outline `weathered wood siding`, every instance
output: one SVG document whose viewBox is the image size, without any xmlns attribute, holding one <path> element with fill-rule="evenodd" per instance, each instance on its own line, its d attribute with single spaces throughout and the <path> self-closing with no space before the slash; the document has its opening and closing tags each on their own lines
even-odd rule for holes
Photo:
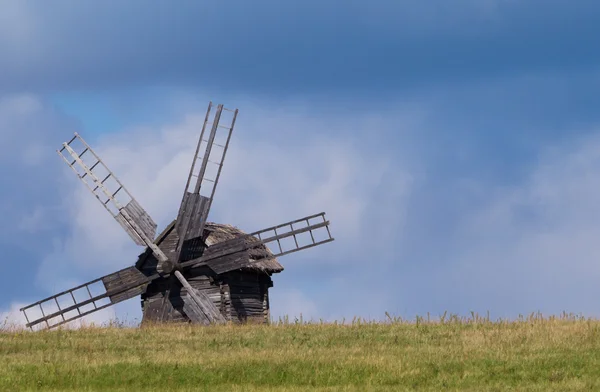
<svg viewBox="0 0 600 392">
<path fill-rule="evenodd" d="M 174 282 L 169 279 L 158 279 L 149 285 L 144 295 L 142 295 L 143 321 L 167 321 L 180 322 L 189 321 L 183 310 L 183 302 L 180 295 L 186 295 L 186 289 L 181 287 L 179 283 L 173 284 Z M 209 297 L 217 309 L 222 309 L 222 291 L 221 286 L 218 281 L 211 279 L 209 269 L 205 267 L 185 271 L 184 275 L 186 279 L 193 288 L 201 291 Z"/>
<path fill-rule="evenodd" d="M 273 284 L 270 276 L 266 273 L 254 270 L 238 270 L 219 275 L 204 265 L 203 267 L 185 270 L 183 274 L 193 288 L 201 291 L 208 296 L 227 320 L 235 322 L 266 323 L 269 319 L 269 309 L 268 290 Z M 143 316 L 142 322 L 186 322 L 190 321 L 183 310 L 183 302 L 180 295 L 185 295 L 186 290 L 169 278 L 159 278 L 150 283 L 141 297 Z M 159 241 L 158 247 L 169 257 L 174 256 L 179 234 L 171 228 L 167 230 Z M 143 272 L 152 272 L 156 267 L 157 262 L 151 252 L 147 252 L 141 256 L 137 266 Z M 191 252 L 197 252 L 192 245 Z"/>
<path fill-rule="evenodd" d="M 235 322 L 264 323 L 269 321 L 269 313 L 268 288 L 273 286 L 272 281 L 268 275 L 254 271 L 247 271 L 241 270 L 230 272 L 223 277 L 226 284 L 229 290 L 228 307 L 226 310 L 230 320 Z"/>
</svg>

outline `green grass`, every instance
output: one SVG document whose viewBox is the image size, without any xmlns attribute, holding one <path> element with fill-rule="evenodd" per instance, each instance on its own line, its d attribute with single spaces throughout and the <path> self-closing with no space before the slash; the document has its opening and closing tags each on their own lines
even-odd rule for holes
<svg viewBox="0 0 600 392">
<path fill-rule="evenodd" d="M 154 326 L 141 329 L 112 327 L 33 332 L 4 329 L 0 334 L 0 391 L 43 390 L 110 391 L 303 391 L 308 390 L 331 391 L 401 391 L 408 390 L 431 391 L 457 390 L 466 391 L 596 391 L 600 390 L 600 321 L 573 317 L 545 318 L 533 316 L 512 322 L 492 322 L 475 316 L 470 319 L 451 318 L 435 322 L 390 320 L 386 323 L 368 323 L 355 321 L 349 325 L 313 323 L 279 323 L 269 326 L 229 326 L 211 327 L 177 326 Z"/>
</svg>

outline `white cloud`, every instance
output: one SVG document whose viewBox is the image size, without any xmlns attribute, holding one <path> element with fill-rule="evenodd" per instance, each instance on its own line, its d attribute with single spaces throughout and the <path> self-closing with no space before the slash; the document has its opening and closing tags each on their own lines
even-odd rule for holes
<svg viewBox="0 0 600 392">
<path fill-rule="evenodd" d="M 32 254 L 38 250 L 41 252 L 52 231 L 57 229 L 62 219 L 58 214 L 60 202 L 60 183 L 56 178 L 54 169 L 60 166 L 51 164 L 54 158 L 53 138 L 56 132 L 68 131 L 73 128 L 66 117 L 57 112 L 37 96 L 28 93 L 8 96 L 0 95 L 0 145 L 3 149 L 0 159 L 0 170 L 2 174 L 2 185 L 0 189 L 0 213 L 3 217 L 3 222 L 0 226 L 1 238 L 13 247 L 21 246 L 26 242 L 38 244 L 35 248 L 29 246 L 25 253 Z M 45 230 L 47 235 L 38 235 Z"/>
<path fill-rule="evenodd" d="M 44 109 L 41 103 L 37 97 L 29 94 L 21 94 L 12 96 L 4 96 L 0 95 L 0 145 L 7 146 L 14 146 L 9 151 L 5 151 L 4 158 L 8 155 L 12 159 L 16 153 L 21 151 L 22 144 L 18 143 L 19 137 L 23 138 L 27 138 L 28 142 L 35 142 L 36 138 L 31 137 L 32 134 L 39 135 L 42 131 L 31 129 L 31 124 L 24 121 L 29 117 L 37 117 Z"/>
<path fill-rule="evenodd" d="M 42 109 L 42 105 L 38 97 L 30 94 L 22 94 L 18 95 L 5 97 L 0 97 L 0 118 L 5 119 L 8 117 L 28 115 L 32 115 Z"/>
<path fill-rule="evenodd" d="M 301 319 L 305 321 L 317 321 L 324 311 L 319 310 L 318 304 L 313 301 L 303 292 L 297 289 L 271 291 L 271 295 L 272 299 L 270 300 L 271 312 L 271 316 L 272 320 L 277 321 L 287 319 L 292 322 L 296 319 Z"/>
<path fill-rule="evenodd" d="M 483 208 L 471 211 L 461 225 L 450 271 L 443 269 L 444 279 L 454 283 L 463 294 L 464 306 L 474 305 L 481 311 L 491 309 L 504 316 L 516 316 L 517 312 L 525 313 L 538 310 L 548 313 L 581 312 L 590 315 L 600 316 L 596 299 L 600 293 L 597 283 L 600 278 L 600 242 L 600 180 L 600 135 L 596 134 L 564 146 L 542 151 L 539 161 L 522 184 L 505 189 L 487 190 L 490 200 Z"/>
<path fill-rule="evenodd" d="M 24 328 L 26 323 L 25 318 L 19 310 L 25 304 L 17 303 L 12 303 L 8 309 L 0 309 L 0 330 L 7 330 L 20 329 Z"/>
<path fill-rule="evenodd" d="M 32 211 L 29 212 L 22 216 L 20 221 L 17 226 L 18 229 L 26 232 L 33 233 L 38 230 L 40 225 L 43 225 L 46 218 L 45 213 L 45 209 L 40 206 L 35 206 Z"/>
</svg>

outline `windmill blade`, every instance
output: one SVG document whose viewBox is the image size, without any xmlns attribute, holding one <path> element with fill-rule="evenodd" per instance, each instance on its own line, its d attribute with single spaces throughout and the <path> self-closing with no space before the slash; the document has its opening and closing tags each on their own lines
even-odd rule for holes
<svg viewBox="0 0 600 392">
<path fill-rule="evenodd" d="M 250 236 L 259 238 L 259 243 L 273 249 L 273 255 L 267 258 L 275 258 L 330 242 L 334 241 L 329 229 L 330 221 L 326 220 L 324 212 L 285 223 L 249 234 Z M 291 238 L 295 241 L 289 247 L 282 247 L 282 240 Z M 300 234 L 309 234 L 309 238 L 308 242 L 300 243 L 298 238 Z M 317 220 L 316 224 L 310 221 Z"/>
<path fill-rule="evenodd" d="M 185 313 L 192 323 L 196 324 L 207 325 L 211 325 L 209 320 L 199 307 L 199 306 L 190 295 L 186 293 L 187 294 L 181 294 L 180 298 L 183 302 L 183 312 Z"/>
<path fill-rule="evenodd" d="M 78 133 L 68 143 L 64 143 L 62 149 L 57 151 L 68 165 L 72 168 L 81 180 L 114 218 L 119 222 L 135 242 L 141 246 L 147 246 L 146 242 L 143 237 L 154 239 L 156 232 L 157 225 L 119 180 Z M 84 163 L 84 156 L 87 152 L 93 156 L 91 167 Z M 73 148 L 76 141 L 85 149 L 80 153 L 76 152 Z M 71 161 L 64 155 L 65 150 L 73 160 Z M 116 199 L 123 194 L 124 198 Z M 101 175 L 103 179 L 99 180 Z"/>
<path fill-rule="evenodd" d="M 206 325 L 211 324 L 219 324 L 227 322 L 220 312 L 213 303 L 208 296 L 200 291 L 193 288 L 179 271 L 174 271 L 174 274 L 181 283 L 186 292 L 181 294 L 181 297 L 184 303 L 183 309 L 192 322 Z"/>
<path fill-rule="evenodd" d="M 190 170 L 184 194 L 179 211 L 176 224 L 176 229 L 180 239 L 176 251 L 178 258 L 181 253 L 184 242 L 191 239 L 202 235 L 213 199 L 237 116 L 238 110 L 225 109 L 220 103 L 216 108 L 215 113 L 210 115 L 214 105 L 210 101 L 193 161 Z M 223 111 L 232 112 L 230 120 L 222 119 Z M 207 126 L 211 127 L 207 133 Z M 227 123 L 222 126 L 222 122 Z M 224 137 L 219 138 L 220 134 Z"/>
<path fill-rule="evenodd" d="M 54 328 L 120 302 L 140 295 L 151 281 L 159 277 L 158 273 L 147 277 L 135 267 L 129 267 L 49 297 L 19 309 L 23 312 L 27 321 L 26 327 L 31 328 L 43 322 L 46 328 Z M 35 311 L 36 309 L 40 315 L 30 319 L 27 313 Z M 95 292 L 103 287 L 103 292 Z"/>
<path fill-rule="evenodd" d="M 153 242 L 156 232 L 157 225 L 150 216 L 140 205 L 120 181 L 79 134 L 75 133 L 75 135 L 69 142 L 63 143 L 63 147 L 57 152 L 103 206 L 126 231 L 137 245 L 149 247 L 162 265 L 168 262 L 168 258 Z M 82 148 L 81 152 L 74 151 L 75 144 Z M 84 162 L 89 155 L 89 163 Z"/>
<path fill-rule="evenodd" d="M 202 257 L 182 263 L 181 268 L 195 267 L 206 265 L 218 274 L 250 266 L 255 262 L 275 258 L 330 242 L 334 240 L 329 229 L 330 222 L 325 219 L 325 213 L 320 213 L 271 227 L 216 244 L 207 248 Z M 269 245 L 274 248 L 273 254 L 252 260 L 248 256 L 248 250 Z"/>
</svg>

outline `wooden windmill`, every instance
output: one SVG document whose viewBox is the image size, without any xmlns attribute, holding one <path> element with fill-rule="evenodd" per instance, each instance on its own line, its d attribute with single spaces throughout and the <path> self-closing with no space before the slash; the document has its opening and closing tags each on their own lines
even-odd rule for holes
<svg viewBox="0 0 600 392">
<path fill-rule="evenodd" d="M 156 236 L 157 225 L 92 149 L 77 133 L 57 151 L 105 208 L 127 232 L 136 244 L 147 247 L 134 265 L 41 300 L 21 309 L 27 319 L 27 327 L 56 327 L 122 301 L 141 295 L 144 322 L 182 321 L 203 324 L 234 322 L 266 322 L 269 318 L 268 288 L 272 286 L 271 274 L 284 270 L 275 258 L 284 255 L 333 241 L 324 212 L 247 234 L 232 226 L 207 222 L 208 216 L 238 112 L 219 105 L 215 108 L 211 102 L 208 108 L 177 217 L 162 233 Z"/>
</svg>

